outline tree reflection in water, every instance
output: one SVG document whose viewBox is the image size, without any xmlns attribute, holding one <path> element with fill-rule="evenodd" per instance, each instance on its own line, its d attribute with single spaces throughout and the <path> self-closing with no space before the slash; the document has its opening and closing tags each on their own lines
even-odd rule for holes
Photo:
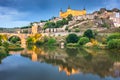
<svg viewBox="0 0 120 80">
<path fill-rule="evenodd" d="M 77 48 L 72 49 L 68 48 L 61 49 L 58 47 L 40 47 L 32 46 L 31 48 L 27 49 L 22 52 L 22 56 L 28 57 L 34 61 L 38 61 L 43 62 L 54 65 L 54 66 L 58 66 L 59 73 L 60 72 L 64 72 L 69 76 L 75 74 L 81 73 L 81 72 L 85 74 L 88 73 L 96 74 L 102 77 L 109 76 L 117 77 L 120 76 L 120 63 L 119 61 L 120 57 L 119 53 L 105 50 L 93 50 L 89 49 Z"/>
</svg>

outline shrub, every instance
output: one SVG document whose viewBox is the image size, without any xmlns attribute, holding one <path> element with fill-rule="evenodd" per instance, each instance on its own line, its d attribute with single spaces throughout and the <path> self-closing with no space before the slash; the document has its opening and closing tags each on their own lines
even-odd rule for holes
<svg viewBox="0 0 120 80">
<path fill-rule="evenodd" d="M 80 44 L 78 45 L 83 45 L 89 42 L 89 38 L 85 37 L 81 37 L 83 38 L 80 38 L 78 42 Z"/>
<path fill-rule="evenodd" d="M 0 34 L 0 47 L 2 44 L 2 36 Z"/>
<path fill-rule="evenodd" d="M 42 45 L 43 43 L 43 41 L 39 40 L 37 40 L 35 44 L 38 45 Z"/>
<path fill-rule="evenodd" d="M 98 44 L 98 41 L 94 39 L 91 39 L 92 44 L 95 46 L 99 45 Z"/>
<path fill-rule="evenodd" d="M 98 35 L 98 31 L 95 30 L 94 32 L 94 36 L 97 36 Z"/>
<path fill-rule="evenodd" d="M 46 36 L 44 36 L 43 39 L 44 43 L 48 42 L 48 39 L 50 39 Z"/>
<path fill-rule="evenodd" d="M 1 60 L 10 55 L 7 53 L 0 53 L 0 62 L 1 64 Z"/>
<path fill-rule="evenodd" d="M 68 28 L 68 32 L 71 32 L 70 28 L 69 30 Z"/>
<path fill-rule="evenodd" d="M 45 26 L 44 24 L 44 29 L 49 28 L 55 28 L 56 26 L 54 22 L 48 22 L 50 21 L 46 22 Z"/>
<path fill-rule="evenodd" d="M 9 44 L 8 42 L 7 42 L 3 42 L 2 46 L 4 47 L 6 52 L 10 51 L 8 50 Z"/>
<path fill-rule="evenodd" d="M 50 40 L 49 38 L 47 44 L 49 45 L 53 45 L 57 42 L 56 41 L 54 38 L 50 38 Z"/>
<path fill-rule="evenodd" d="M 0 46 L 0 54 L 4 54 L 8 53 L 6 50 L 6 48 L 2 46 Z"/>
<path fill-rule="evenodd" d="M 107 44 L 108 48 L 113 49 L 118 48 L 116 49 L 120 49 L 120 39 L 114 39 L 110 40 Z"/>
<path fill-rule="evenodd" d="M 20 43 L 21 39 L 17 36 L 13 36 L 9 38 L 9 41 L 12 43 L 17 43 L 19 41 Z"/>
<path fill-rule="evenodd" d="M 78 37 L 76 34 L 69 34 L 66 39 L 67 43 L 77 43 L 79 38 Z"/>
<path fill-rule="evenodd" d="M 67 47 L 76 47 L 80 45 L 76 43 L 75 43 L 69 43 L 68 42 Z"/>
<path fill-rule="evenodd" d="M 81 29 L 77 28 L 76 27 L 75 32 L 80 32 L 80 30 Z"/>
<path fill-rule="evenodd" d="M 66 26 L 65 30 L 67 31 L 68 30 L 68 26 Z"/>
<path fill-rule="evenodd" d="M 101 27 L 109 28 L 109 25 L 106 23 L 105 23 L 101 25 L 103 26 Z"/>
<path fill-rule="evenodd" d="M 25 49 L 20 46 L 21 45 L 16 44 L 9 44 L 8 49 L 8 51 L 19 51 Z"/>
<path fill-rule="evenodd" d="M 9 51 L 19 51 L 24 50 L 24 48 L 18 47 L 9 47 Z"/>
<path fill-rule="evenodd" d="M 28 37 L 26 42 L 28 43 L 26 44 L 33 44 L 34 42 L 33 38 L 32 37 Z"/>
<path fill-rule="evenodd" d="M 90 38 L 88 39 L 95 38 L 92 30 L 90 29 L 89 29 L 85 31 L 83 36 L 86 37 Z"/>
<path fill-rule="evenodd" d="M 106 44 L 106 38 L 102 38 L 102 41 L 101 39 L 102 44 Z"/>
<path fill-rule="evenodd" d="M 113 33 L 115 34 L 111 34 L 111 35 L 107 37 L 107 42 L 113 39 L 120 39 L 120 33 Z"/>
<path fill-rule="evenodd" d="M 70 21 L 71 21 L 73 17 L 72 14 L 70 14 L 67 16 L 67 20 Z"/>
</svg>

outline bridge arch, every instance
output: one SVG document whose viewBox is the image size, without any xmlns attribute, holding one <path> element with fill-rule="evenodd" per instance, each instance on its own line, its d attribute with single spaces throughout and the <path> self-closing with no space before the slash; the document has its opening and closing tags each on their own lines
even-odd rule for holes
<svg viewBox="0 0 120 80">
<path fill-rule="evenodd" d="M 25 48 L 26 46 L 26 38 L 30 35 L 22 34 L 16 34 L 12 33 L 14 34 L 8 34 L 8 39 L 13 36 L 19 37 L 21 42 L 21 47 Z"/>
<path fill-rule="evenodd" d="M 8 41 L 12 42 L 13 43 L 17 43 L 17 42 L 21 44 L 21 38 L 20 37 L 16 35 L 13 35 L 8 37 Z"/>
</svg>

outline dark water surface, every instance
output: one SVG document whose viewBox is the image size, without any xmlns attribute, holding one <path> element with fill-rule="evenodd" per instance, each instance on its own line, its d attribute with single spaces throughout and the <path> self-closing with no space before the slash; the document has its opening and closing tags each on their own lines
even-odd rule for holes
<svg viewBox="0 0 120 80">
<path fill-rule="evenodd" d="M 32 47 L 23 51 L 17 52 L 10 52 L 11 55 L 1 60 L 0 69 L 0 80 L 120 80 L 120 52 L 118 51 L 97 50 L 85 49 L 70 49 L 64 48 L 66 49 L 61 49 L 58 47 L 52 47 L 42 48 L 44 47 L 38 48 L 34 46 Z"/>
</svg>

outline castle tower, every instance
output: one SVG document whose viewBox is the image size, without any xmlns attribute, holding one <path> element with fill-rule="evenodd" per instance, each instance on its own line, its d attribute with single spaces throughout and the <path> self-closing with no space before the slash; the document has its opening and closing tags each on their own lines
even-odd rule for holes
<svg viewBox="0 0 120 80">
<path fill-rule="evenodd" d="M 60 18 L 63 13 L 62 8 L 61 7 L 59 14 L 60 16 Z"/>
<path fill-rule="evenodd" d="M 83 9 L 84 10 L 86 10 L 85 5 Z"/>
<path fill-rule="evenodd" d="M 61 7 L 60 12 L 62 12 L 62 8 Z"/>
<path fill-rule="evenodd" d="M 83 14 L 86 15 L 87 11 L 86 13 L 86 8 L 84 6 L 83 10 Z"/>
<path fill-rule="evenodd" d="M 68 9 L 71 9 L 69 4 Z"/>
<path fill-rule="evenodd" d="M 67 10 L 68 12 L 71 11 L 70 5 L 69 5 Z"/>
</svg>

